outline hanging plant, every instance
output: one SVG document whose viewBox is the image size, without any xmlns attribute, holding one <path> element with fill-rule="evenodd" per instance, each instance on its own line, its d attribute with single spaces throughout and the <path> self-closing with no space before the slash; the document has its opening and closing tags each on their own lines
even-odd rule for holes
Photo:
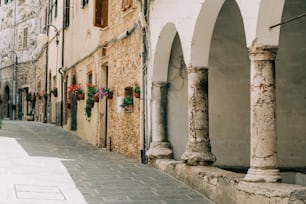
<svg viewBox="0 0 306 204">
<path fill-rule="evenodd" d="M 57 97 L 58 92 L 57 89 L 58 88 L 53 88 L 50 92 L 50 94 L 53 94 L 55 96 L 53 97 Z"/>
<path fill-rule="evenodd" d="M 141 92 L 140 87 L 136 84 L 133 88 L 135 98 L 140 98 L 140 94 Z"/>
<path fill-rule="evenodd" d="M 95 85 L 91 84 L 92 83 L 88 83 L 86 84 L 88 88 L 87 89 L 87 97 L 85 109 L 85 116 L 86 114 L 87 118 L 90 118 L 91 116 L 91 112 L 94 105 L 94 101 L 93 97 L 96 93 L 97 89 L 96 91 Z"/>
</svg>

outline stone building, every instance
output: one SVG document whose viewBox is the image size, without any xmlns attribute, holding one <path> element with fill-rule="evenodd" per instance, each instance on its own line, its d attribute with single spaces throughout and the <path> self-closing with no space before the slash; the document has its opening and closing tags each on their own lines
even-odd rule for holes
<svg viewBox="0 0 306 204">
<path fill-rule="evenodd" d="M 149 63 L 148 104 L 151 121 L 149 125 L 152 143 L 147 154 L 153 164 L 194 186 L 218 203 L 287 203 L 305 201 L 305 197 L 296 195 L 305 192 L 305 187 L 284 184 L 287 183 L 304 183 L 293 174 L 290 182 L 282 170 L 304 173 L 306 160 L 305 125 L 306 118 L 305 99 L 306 51 L 305 46 L 306 18 L 299 18 L 286 24 L 277 25 L 282 21 L 305 14 L 306 3 L 302 0 L 290 1 L 196 0 L 191 3 L 187 0 L 177 1 L 156 0 L 150 2 L 150 31 L 151 57 Z M 203 167 L 211 164 L 226 169 L 236 170 L 246 174 L 238 174 L 211 167 Z M 270 185 L 269 182 L 277 182 L 282 179 L 284 183 Z M 250 181 L 268 182 L 267 184 L 248 183 Z M 165 158 L 174 158 L 174 160 L 165 160 Z M 178 162 L 180 159 L 186 164 Z"/>
<path fill-rule="evenodd" d="M 142 86 L 141 72 L 142 28 L 138 25 L 139 5 L 136 1 L 119 1 L 98 0 L 96 1 L 84 1 L 81 7 L 78 1 L 72 2 L 66 4 L 64 20 L 58 22 L 65 22 L 64 35 L 62 39 L 62 29 L 59 29 L 59 48 L 64 39 L 64 49 L 58 49 L 55 47 L 49 47 L 49 57 L 54 59 L 50 61 L 48 66 L 51 74 L 51 87 L 57 85 L 58 90 L 63 89 L 63 109 L 62 113 L 63 127 L 68 130 L 75 131 L 75 133 L 92 144 L 124 155 L 136 159 L 140 159 L 141 148 L 144 144 L 142 143 L 140 122 L 141 116 L 141 99 L 133 96 L 133 88 Z M 112 94 L 112 98 L 108 97 L 101 97 L 98 102 L 91 104 L 92 96 L 88 96 L 90 93 L 88 86 L 92 86 L 96 90 L 108 88 Z M 84 91 L 85 99 L 78 100 L 76 94 L 69 91 L 77 86 Z M 119 105 L 123 104 L 124 98 L 132 99 L 132 108 L 127 111 Z M 56 112 L 52 109 L 54 101 L 49 101 L 51 108 L 47 109 L 53 114 Z M 58 57 L 59 61 L 54 57 L 63 55 L 64 61 L 61 67 L 60 57 Z M 55 18 L 54 25 L 58 28 L 62 28 Z M 63 79 L 60 83 L 59 68 L 61 68 Z M 58 9 L 62 10 L 62 3 L 59 3 Z M 49 65 L 52 61 L 54 65 Z M 57 80 L 57 84 L 52 82 Z"/>
<path fill-rule="evenodd" d="M 36 46 L 37 28 L 37 23 L 36 12 L 39 10 L 40 2 L 32 0 L 20 1 L 5 1 L 1 0 L 0 7 L 0 54 L 1 52 L 0 61 L 0 117 L 5 117 L 13 119 L 28 119 L 32 117 L 34 113 L 35 99 L 33 95 L 35 91 L 35 80 L 34 80 L 36 64 L 35 56 L 37 45 Z"/>
</svg>

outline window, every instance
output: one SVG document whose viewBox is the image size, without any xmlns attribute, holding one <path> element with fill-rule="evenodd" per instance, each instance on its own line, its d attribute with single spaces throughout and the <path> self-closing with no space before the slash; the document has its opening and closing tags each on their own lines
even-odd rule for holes
<svg viewBox="0 0 306 204">
<path fill-rule="evenodd" d="M 92 84 L 92 72 L 89 72 L 88 75 L 88 83 Z"/>
<path fill-rule="evenodd" d="M 53 14 L 55 19 L 56 18 L 58 14 L 58 1 L 56 0 L 51 0 L 49 6 L 49 21 L 52 22 L 53 20 Z"/>
<path fill-rule="evenodd" d="M 81 0 L 81 8 L 83 8 L 88 4 L 88 0 Z"/>
<path fill-rule="evenodd" d="M 54 7 L 54 18 L 56 18 L 58 13 L 58 2 L 59 1 L 55 0 L 53 7 Z"/>
<path fill-rule="evenodd" d="M 64 28 L 65 28 L 69 27 L 70 21 L 70 0 L 65 0 L 65 4 L 63 5 L 65 5 L 64 14 Z"/>
<path fill-rule="evenodd" d="M 94 22 L 94 26 L 101 27 L 103 28 L 108 26 L 108 0 L 95 0 L 95 4 L 94 9 L 95 9 Z"/>
<path fill-rule="evenodd" d="M 23 41 L 22 46 L 23 48 L 27 48 L 28 46 L 28 28 L 24 28 L 23 33 Z"/>
<path fill-rule="evenodd" d="M 122 11 L 124 11 L 132 7 L 133 1 L 134 0 L 122 0 L 122 4 L 121 7 Z"/>
</svg>

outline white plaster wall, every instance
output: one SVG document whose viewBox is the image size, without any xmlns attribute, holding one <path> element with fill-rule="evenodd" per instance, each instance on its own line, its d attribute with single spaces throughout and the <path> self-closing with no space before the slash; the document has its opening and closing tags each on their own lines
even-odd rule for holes
<svg viewBox="0 0 306 204">
<path fill-rule="evenodd" d="M 174 40 L 171 54 L 169 64 L 168 81 L 170 84 L 168 91 L 168 125 L 167 123 L 168 131 L 168 138 L 172 146 L 174 154 L 175 159 L 180 160 L 181 155 L 184 153 L 187 141 L 188 131 L 188 114 L 187 110 L 188 106 L 187 83 L 187 75 L 186 66 L 183 65 L 183 55 L 180 40 L 177 34 Z"/>
<path fill-rule="evenodd" d="M 100 41 L 100 35 L 101 33 L 100 28 L 93 26 L 93 21 L 94 1 L 89 1 L 88 5 L 83 8 L 80 7 L 80 1 L 70 1 L 70 27 L 66 28 L 65 35 L 65 66 L 69 68 L 74 64 L 89 54 L 99 45 Z"/>
<path fill-rule="evenodd" d="M 250 138 L 250 93 L 249 89 L 250 83 L 250 61 L 248 55 L 248 51 L 245 45 L 244 31 L 242 19 L 237 4 L 233 1 L 227 1 L 222 8 L 218 17 L 213 34 L 210 51 L 209 64 L 209 111 L 210 135 L 213 152 L 217 158 L 216 165 L 233 166 L 249 166 Z"/>
<path fill-rule="evenodd" d="M 279 166 L 305 166 L 306 162 L 306 130 L 305 126 L 306 122 L 306 79 L 306 37 L 306 17 L 284 25 L 281 28 L 280 43 L 279 50 L 276 62 L 276 82 L 277 88 L 276 92 L 277 106 L 277 123 L 279 162 Z M 286 1 L 284 12 L 283 20 L 305 13 L 306 7 L 306 2 L 303 0 L 297 0 L 293 1 Z"/>
</svg>

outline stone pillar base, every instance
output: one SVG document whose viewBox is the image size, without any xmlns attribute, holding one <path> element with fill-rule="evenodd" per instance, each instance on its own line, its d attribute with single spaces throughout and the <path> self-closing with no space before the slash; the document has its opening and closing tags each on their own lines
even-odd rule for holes
<svg viewBox="0 0 306 204">
<path fill-rule="evenodd" d="M 249 182 L 267 182 L 271 183 L 276 182 L 280 182 L 281 180 L 281 178 L 280 173 L 278 169 L 268 169 L 264 170 L 262 169 L 258 169 L 250 168 L 247 173 L 247 174 L 244 179 Z"/>
<path fill-rule="evenodd" d="M 173 158 L 173 152 L 171 148 L 171 146 L 169 142 L 152 142 L 149 149 L 146 153 L 146 156 L 150 159 L 169 159 Z"/>
<path fill-rule="evenodd" d="M 204 166 L 212 165 L 216 160 L 216 158 L 212 153 L 210 149 L 210 145 L 209 145 L 205 143 L 196 143 L 198 144 L 192 143 L 188 143 L 185 151 L 181 158 L 186 164 L 191 166 L 195 166 L 199 165 Z"/>
</svg>

